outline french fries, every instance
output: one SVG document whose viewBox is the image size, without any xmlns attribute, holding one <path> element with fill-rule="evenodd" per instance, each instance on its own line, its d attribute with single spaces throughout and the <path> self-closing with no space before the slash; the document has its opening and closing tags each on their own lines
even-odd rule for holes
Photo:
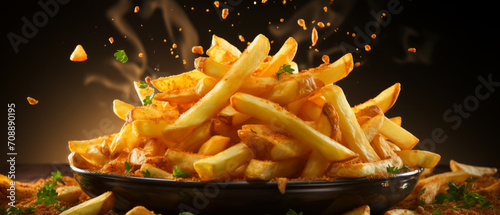
<svg viewBox="0 0 500 215">
<path fill-rule="evenodd" d="M 69 209 L 62 212 L 61 215 L 83 214 L 90 215 L 103 215 L 108 213 L 114 206 L 115 202 L 115 198 L 112 192 L 110 191 L 109 191 L 102 194 L 97 197 L 93 198 L 78 205 L 70 208 Z"/>
<path fill-rule="evenodd" d="M 332 63 L 326 62 L 316 67 L 300 71 L 294 60 L 298 47 L 294 38 L 289 38 L 274 55 L 270 55 L 270 42 L 264 35 L 258 35 L 243 52 L 224 39 L 214 34 L 211 47 L 206 51 L 206 55 L 195 59 L 195 69 L 181 74 L 132 82 L 142 103 L 137 106 L 118 100 L 113 100 L 113 113 L 125 121 L 119 132 L 89 140 L 68 141 L 71 154 L 68 158 L 73 166 L 109 173 L 145 177 L 152 177 L 177 180 L 186 177 L 207 181 L 218 180 L 280 180 L 281 186 L 286 186 L 286 180 L 302 177 L 313 181 L 322 178 L 353 178 L 379 176 L 387 176 L 387 166 L 401 168 L 403 164 L 415 168 L 432 168 L 439 160 L 439 155 L 428 152 L 412 150 L 419 139 L 401 126 L 401 117 L 390 118 L 385 114 L 396 102 L 401 88 L 400 84 L 396 83 L 362 104 L 351 107 L 342 89 L 336 82 L 348 76 L 354 67 L 352 54 L 345 54 Z M 190 174 L 178 176 L 174 171 L 179 169 Z M 282 67 L 294 69 L 283 73 L 278 73 Z M 455 165 L 461 170 L 471 168 Z"/>
</svg>

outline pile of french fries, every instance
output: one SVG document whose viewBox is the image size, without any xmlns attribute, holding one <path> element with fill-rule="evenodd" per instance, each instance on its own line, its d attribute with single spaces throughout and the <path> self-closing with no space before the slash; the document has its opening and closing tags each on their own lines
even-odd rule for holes
<svg viewBox="0 0 500 215">
<path fill-rule="evenodd" d="M 344 78 L 353 70 L 353 59 L 351 54 L 346 54 L 334 62 L 326 62 L 315 68 L 299 71 L 297 65 L 293 60 L 297 50 L 297 42 L 290 37 L 274 55 L 270 55 L 270 42 L 264 35 L 258 35 L 243 52 L 224 39 L 214 35 L 211 46 L 206 52 L 206 56 L 201 56 L 195 60 L 195 70 L 177 75 L 158 78 L 145 85 L 138 81 L 134 83 L 140 100 L 146 101 L 152 97 L 151 104 L 135 106 L 116 99 L 113 103 L 114 113 L 126 122 L 118 133 L 89 140 L 69 141 L 70 154 L 69 159 L 71 165 L 85 169 L 97 170 L 106 173 L 174 179 L 173 169 L 179 169 L 189 173 L 186 177 L 204 181 L 223 180 L 272 180 L 279 178 L 310 180 L 329 178 L 354 178 L 387 175 L 387 167 L 433 168 L 438 162 L 441 156 L 428 151 L 412 150 L 419 140 L 413 134 L 401 127 L 401 117 L 388 118 L 385 114 L 396 102 L 401 88 L 399 82 L 392 85 L 373 98 L 354 106 L 348 102 L 342 88 L 334 83 Z M 289 65 L 295 72 L 277 73 L 284 65 Z"/>
</svg>

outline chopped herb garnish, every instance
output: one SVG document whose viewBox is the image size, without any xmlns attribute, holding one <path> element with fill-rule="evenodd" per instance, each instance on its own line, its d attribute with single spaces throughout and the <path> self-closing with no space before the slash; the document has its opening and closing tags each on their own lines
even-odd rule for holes
<svg viewBox="0 0 500 215">
<path fill-rule="evenodd" d="M 54 182 L 53 183 L 59 182 L 63 184 L 64 186 L 65 184 L 65 183 L 62 179 L 62 175 L 60 171 L 59 170 L 56 172 L 51 172 L 52 178 Z"/>
<path fill-rule="evenodd" d="M 143 100 L 143 105 L 148 105 L 152 104 L 152 99 L 153 99 L 155 95 L 154 91 L 153 94 L 150 95 L 145 97 Z"/>
<path fill-rule="evenodd" d="M 388 166 L 387 168 L 387 172 L 392 174 L 396 174 L 400 172 L 408 169 L 410 167 L 407 167 L 406 165 L 401 168 Z"/>
<path fill-rule="evenodd" d="M 437 208 L 433 211 L 432 215 L 441 215 L 441 210 L 438 208 Z"/>
<path fill-rule="evenodd" d="M 143 173 L 145 177 L 150 177 L 151 174 L 150 173 L 148 170 L 144 170 L 146 171 L 141 171 L 141 173 Z"/>
<path fill-rule="evenodd" d="M 185 172 L 181 169 L 177 167 L 175 169 L 174 167 L 173 173 L 173 177 L 185 177 L 192 172 L 190 171 L 185 171 Z"/>
<path fill-rule="evenodd" d="M 301 212 L 298 213 L 291 209 L 289 209 L 289 211 L 285 214 L 288 215 L 303 215 L 303 213 Z"/>
<path fill-rule="evenodd" d="M 145 89 L 149 87 L 149 85 L 144 81 L 139 81 L 139 85 L 140 83 L 139 88 L 141 89 Z"/>
<path fill-rule="evenodd" d="M 277 74 L 277 78 L 279 81 L 279 77 L 281 74 L 286 72 L 287 73 L 293 74 L 294 69 L 290 67 L 292 66 L 288 64 L 283 64 L 283 66 L 278 70 Z"/>
<path fill-rule="evenodd" d="M 476 205 L 479 204 L 483 207 L 492 207 L 492 202 L 487 201 L 485 197 L 475 192 L 471 192 L 467 190 L 471 182 L 473 183 L 474 179 L 472 177 L 465 181 L 467 182 L 465 185 L 459 186 L 451 181 L 448 182 L 449 188 L 445 191 L 448 193 L 442 193 L 438 194 L 435 198 L 435 204 L 443 204 L 448 201 L 449 202 L 457 202 L 463 199 L 464 204 L 454 206 L 453 209 L 463 208 L 467 209 Z"/>
<path fill-rule="evenodd" d="M 116 50 L 118 51 L 114 53 L 114 55 L 116 58 L 116 60 L 121 61 L 119 62 L 126 63 L 128 60 L 128 58 L 124 50 Z"/>
<path fill-rule="evenodd" d="M 38 189 L 37 196 L 37 200 L 34 204 L 36 205 L 45 203 L 46 205 L 50 205 L 58 203 L 59 202 L 55 199 L 58 195 L 58 194 L 54 189 L 56 183 L 47 183 L 46 185 L 39 190 Z"/>
<path fill-rule="evenodd" d="M 127 161 L 125 161 L 124 165 L 125 163 L 126 173 L 130 173 L 130 172 L 132 168 L 132 167 Z"/>
</svg>

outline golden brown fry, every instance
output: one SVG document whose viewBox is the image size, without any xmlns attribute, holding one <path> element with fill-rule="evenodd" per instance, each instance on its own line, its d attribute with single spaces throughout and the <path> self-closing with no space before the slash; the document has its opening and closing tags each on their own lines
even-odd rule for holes
<svg viewBox="0 0 500 215">
<path fill-rule="evenodd" d="M 142 164 L 140 170 L 142 172 L 149 172 L 150 176 L 150 177 L 159 178 L 173 179 L 174 178 L 172 174 L 168 172 L 154 166 L 150 164 L 144 163 L 146 164 Z"/>
<path fill-rule="evenodd" d="M 209 157 L 210 156 L 206 155 L 191 153 L 173 149 L 168 149 L 166 153 L 165 152 L 165 157 L 169 159 L 170 163 L 170 167 L 173 169 L 177 167 L 178 168 L 182 169 L 184 171 L 190 171 L 194 173 L 195 169 L 193 165 L 196 161 Z"/>
<path fill-rule="evenodd" d="M 218 119 L 227 124 L 233 126 L 237 126 L 241 124 L 245 121 L 251 118 L 251 116 L 238 112 L 230 105 L 228 105 L 217 114 Z"/>
<path fill-rule="evenodd" d="M 382 135 L 378 134 L 377 134 L 370 143 L 373 148 L 376 152 L 378 156 L 382 159 L 387 159 L 395 155 L 394 150 L 385 139 Z"/>
<path fill-rule="evenodd" d="M 270 46 L 268 39 L 262 35 L 258 35 L 236 62 L 232 65 L 230 69 L 209 93 L 195 103 L 195 105 L 179 116 L 175 123 L 164 128 L 163 133 L 163 138 L 167 140 L 171 139 L 174 135 L 176 140 L 184 140 L 191 131 L 205 122 L 213 116 L 229 103 L 229 98 L 240 88 L 244 81 L 260 64 L 269 52 Z"/>
<path fill-rule="evenodd" d="M 71 152 L 77 152 L 81 154 L 85 154 L 88 148 L 89 147 L 93 145 L 99 145 L 104 143 L 105 145 L 109 145 L 117 134 L 112 134 L 106 136 L 98 137 L 93 139 L 85 140 L 76 140 L 68 141 L 68 145 Z"/>
<path fill-rule="evenodd" d="M 356 208 L 344 213 L 341 214 L 343 215 L 370 215 L 370 209 L 369 205 L 363 205 L 363 206 Z"/>
<path fill-rule="evenodd" d="M 61 201 L 73 203 L 76 203 L 83 192 L 80 186 L 61 186 L 63 187 L 59 187 L 56 189 L 57 195 L 56 200 Z"/>
<path fill-rule="evenodd" d="M 226 149 L 226 148 L 230 141 L 230 138 L 228 137 L 218 135 L 214 135 L 202 145 L 198 151 L 198 154 L 214 155 Z"/>
<path fill-rule="evenodd" d="M 108 191 L 100 195 L 68 209 L 62 212 L 61 215 L 83 214 L 102 215 L 106 214 L 112 209 L 113 209 L 115 202 L 115 198 L 112 192 Z"/>
<path fill-rule="evenodd" d="M 234 46 L 224 39 L 213 34 L 211 47 L 208 49 L 206 54 L 217 62 L 227 64 L 231 64 L 238 60 L 242 54 L 240 50 Z"/>
<path fill-rule="evenodd" d="M 236 93 L 231 98 L 231 105 L 238 111 L 258 119 L 272 124 L 285 129 L 298 140 L 317 150 L 319 152 L 326 158 L 331 161 L 338 161 L 350 159 L 356 156 L 354 152 L 335 141 L 319 132 L 294 115 L 287 111 L 282 107 L 268 100 L 256 97 L 248 94 Z"/>
<path fill-rule="evenodd" d="M 271 61 L 269 63 L 266 68 L 265 68 L 257 74 L 258 76 L 271 77 L 276 77 L 276 74 L 280 68 L 284 65 L 288 64 L 292 61 L 295 56 L 297 49 L 298 44 L 297 43 L 294 38 L 290 37 L 284 42 L 284 43 L 278 52 L 273 56 Z"/>
<path fill-rule="evenodd" d="M 344 163 L 338 163 L 332 164 L 330 168 L 326 174 L 332 177 L 359 178 L 362 177 L 366 177 L 382 173 L 387 173 L 387 166 L 400 168 L 404 165 L 402 161 L 399 157 L 395 156 L 388 159 L 380 160 L 372 162 L 356 163 L 352 163 L 348 162 Z"/>
<path fill-rule="evenodd" d="M 126 121 L 127 113 L 131 110 L 136 106 L 129 104 L 117 99 L 116 98 L 113 102 L 113 110 L 116 115 L 120 118 Z"/>
<path fill-rule="evenodd" d="M 158 215 L 152 211 L 149 210 L 142 206 L 137 206 L 128 211 L 125 215 Z"/>
<path fill-rule="evenodd" d="M 367 107 L 372 105 L 376 105 L 381 108 L 384 113 L 388 111 L 395 103 L 399 95 L 400 89 L 401 91 L 401 87 L 400 83 L 396 83 L 383 91 L 375 97 L 361 104 L 357 105 L 353 107 L 353 111 L 356 112 Z"/>
<path fill-rule="evenodd" d="M 334 83 L 342 79 L 348 75 L 353 69 L 354 62 L 353 64 L 352 54 L 348 53 L 343 56 L 337 60 L 333 63 L 329 64 L 325 64 L 318 67 L 307 70 L 306 71 L 310 72 L 314 77 L 322 81 L 326 85 Z M 305 72 L 304 70 L 300 73 Z"/>
<path fill-rule="evenodd" d="M 383 215 L 418 215 L 421 213 L 418 213 L 415 211 L 407 209 L 393 209 L 388 211 Z"/>
<path fill-rule="evenodd" d="M 324 175 L 325 172 L 330 164 L 330 161 L 323 157 L 320 153 L 316 151 L 312 151 L 302 171 L 301 176 L 302 177 L 310 179 L 315 179 Z"/>
<path fill-rule="evenodd" d="M 300 173 L 303 166 L 304 160 L 301 158 L 292 158 L 287 160 L 277 161 L 265 161 L 253 159 L 250 161 L 246 169 L 245 174 L 246 178 L 253 180 L 269 180 L 280 177 L 292 177 Z"/>
<path fill-rule="evenodd" d="M 428 204 L 432 204 L 435 200 L 435 196 L 442 191 L 444 192 L 448 186 L 446 186 L 448 182 L 460 183 L 473 176 L 471 174 L 461 171 L 459 172 L 447 172 L 434 175 L 423 179 L 418 182 L 416 187 L 414 190 L 407 198 L 414 198 L 418 196 L 418 199 Z"/>
<path fill-rule="evenodd" d="M 357 121 L 356 117 L 349 104 L 342 89 L 336 85 L 327 85 L 321 89 L 321 92 L 325 98 L 328 103 L 332 104 L 335 108 L 339 115 L 339 121 L 343 139 L 347 144 L 350 149 L 359 154 L 360 158 L 364 161 L 376 161 L 380 159 L 376 153 L 371 146 Z"/>
<path fill-rule="evenodd" d="M 380 133 L 386 137 L 393 143 L 397 145 L 399 147 L 404 150 L 409 150 L 413 148 L 419 141 L 419 139 L 412 134 L 406 130 L 385 117 L 384 121 L 380 129 Z"/>
<path fill-rule="evenodd" d="M 403 150 L 394 152 L 402 159 L 404 164 L 411 167 L 433 168 L 437 165 L 441 157 L 440 155 L 432 152 L 419 150 Z"/>
<path fill-rule="evenodd" d="M 267 98 L 272 101 L 282 105 L 285 105 L 298 100 L 302 98 L 307 97 L 320 88 L 324 86 L 324 83 L 309 72 L 302 72 L 286 80 L 282 81 L 273 88 L 270 94 Z"/>
<path fill-rule="evenodd" d="M 454 172 L 463 171 L 468 173 L 477 177 L 495 175 L 497 172 L 497 168 L 491 167 L 486 167 L 476 166 L 459 163 L 454 160 L 450 160 L 450 165 L 449 163 L 450 169 Z"/>
<path fill-rule="evenodd" d="M 151 81 L 154 87 L 161 92 L 168 92 L 172 90 L 186 89 L 188 88 L 195 87 L 199 81 L 207 76 L 201 72 L 197 70 L 194 70 L 177 75 L 165 77 L 161 77 L 157 79 Z M 136 83 L 136 87 L 138 87 L 139 83 Z M 147 95 L 149 95 L 153 92 L 152 92 Z"/>
</svg>

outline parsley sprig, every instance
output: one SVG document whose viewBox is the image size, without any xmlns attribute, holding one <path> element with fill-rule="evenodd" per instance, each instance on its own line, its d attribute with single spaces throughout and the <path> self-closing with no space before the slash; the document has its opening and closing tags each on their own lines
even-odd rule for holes
<svg viewBox="0 0 500 215">
<path fill-rule="evenodd" d="M 465 181 L 467 182 L 465 185 L 459 186 L 451 181 L 448 183 L 449 187 L 446 191 L 446 193 L 442 193 L 438 194 L 435 198 L 435 204 L 443 204 L 447 202 L 457 202 L 463 200 L 464 204 L 454 206 L 453 209 L 457 209 L 462 208 L 467 209 L 475 206 L 479 204 L 483 207 L 492 207 L 492 202 L 487 201 L 485 197 L 475 192 L 468 191 L 469 184 L 474 182 L 474 178 L 470 178 Z"/>
<path fill-rule="evenodd" d="M 277 80 L 279 80 L 279 77 L 281 74 L 287 72 L 285 73 L 293 74 L 294 69 L 290 67 L 292 66 L 288 64 L 283 64 L 282 68 L 281 66 L 277 73 Z"/>
<path fill-rule="evenodd" d="M 183 171 L 181 168 L 177 167 L 173 169 L 173 177 L 177 177 L 175 178 L 182 177 L 180 178 L 186 177 L 189 173 L 190 175 L 191 171 Z"/>
<path fill-rule="evenodd" d="M 132 167 L 126 160 L 124 164 L 125 165 L 126 171 L 126 173 L 130 173 L 130 172 L 132 168 Z"/>
<path fill-rule="evenodd" d="M 392 174 L 396 174 L 401 172 L 405 170 L 408 170 L 409 168 L 409 167 L 405 165 L 401 168 L 388 166 L 387 168 L 387 172 Z"/>
<path fill-rule="evenodd" d="M 151 173 L 147 170 L 143 171 L 140 172 L 144 174 L 144 177 L 150 177 L 151 175 Z"/>
<path fill-rule="evenodd" d="M 116 58 L 116 60 L 121 61 L 119 62 L 126 63 L 128 61 L 128 57 L 125 52 L 124 50 L 117 50 L 114 54 L 114 55 Z"/>
<path fill-rule="evenodd" d="M 56 172 L 52 172 L 51 174 L 52 182 L 50 182 L 46 184 L 42 188 L 38 190 L 37 195 L 37 201 L 33 205 L 37 205 L 45 203 L 47 205 L 55 205 L 55 208 L 62 211 L 66 210 L 66 206 L 61 207 L 58 200 L 56 200 L 58 194 L 55 189 L 54 189 L 58 182 L 64 184 L 65 184 L 63 180 L 62 181 L 62 176 L 59 170 Z"/>
</svg>

